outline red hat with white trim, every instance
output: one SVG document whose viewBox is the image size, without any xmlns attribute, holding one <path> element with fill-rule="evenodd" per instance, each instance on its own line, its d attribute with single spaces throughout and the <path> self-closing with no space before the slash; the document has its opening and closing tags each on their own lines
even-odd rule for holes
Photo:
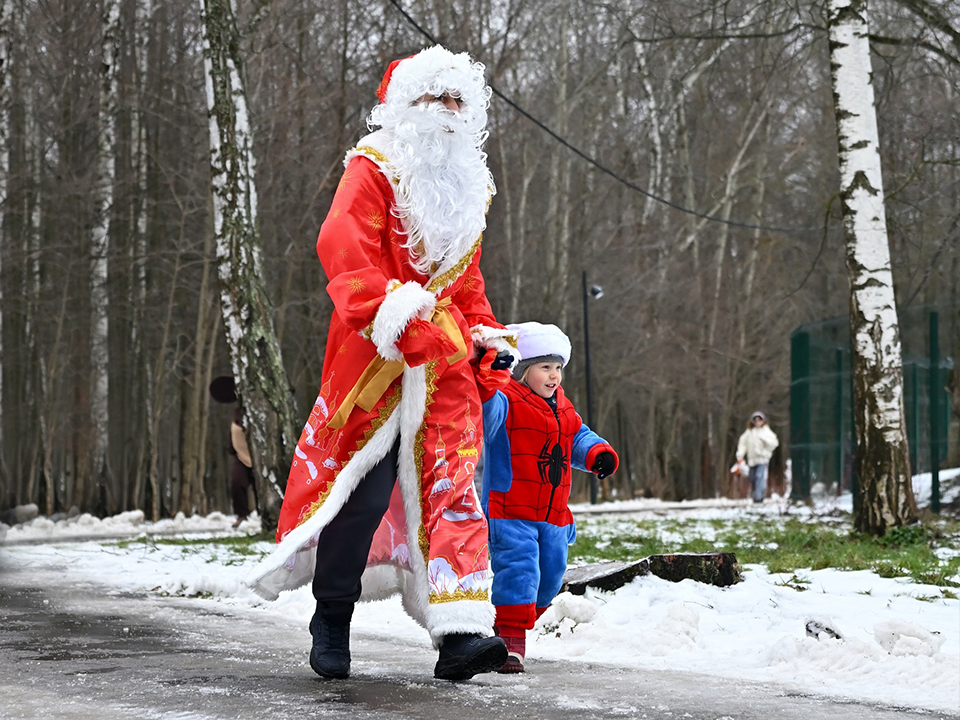
<svg viewBox="0 0 960 720">
<path fill-rule="evenodd" d="M 377 89 L 377 95 L 381 104 L 409 105 L 425 94 L 439 96 L 446 92 L 455 93 L 467 104 L 477 107 L 486 107 L 491 93 L 484 79 L 484 65 L 473 61 L 466 52 L 455 54 L 440 45 L 436 45 L 404 58 L 394 60 L 389 64 Z"/>
<path fill-rule="evenodd" d="M 406 58 L 399 58 L 392 61 L 388 65 L 381 82 L 376 91 L 377 96 L 381 103 L 386 102 L 386 92 L 394 71 L 400 63 L 404 60 L 415 57 L 411 55 Z"/>
</svg>

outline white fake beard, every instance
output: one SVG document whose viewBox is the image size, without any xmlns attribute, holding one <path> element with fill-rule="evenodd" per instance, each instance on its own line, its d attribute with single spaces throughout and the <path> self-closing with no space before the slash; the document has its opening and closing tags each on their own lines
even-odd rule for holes
<svg viewBox="0 0 960 720">
<path fill-rule="evenodd" d="M 486 134 L 483 130 L 486 112 L 473 112 L 466 106 L 462 114 L 445 109 L 438 103 L 417 104 L 403 111 L 393 130 L 394 136 L 391 164 L 399 180 L 396 190 L 397 202 L 394 212 L 407 230 L 407 241 L 403 244 L 409 251 L 412 265 L 421 273 L 429 275 L 447 262 L 452 265 L 465 254 L 485 229 L 487 204 L 495 189 L 482 147 Z"/>
</svg>

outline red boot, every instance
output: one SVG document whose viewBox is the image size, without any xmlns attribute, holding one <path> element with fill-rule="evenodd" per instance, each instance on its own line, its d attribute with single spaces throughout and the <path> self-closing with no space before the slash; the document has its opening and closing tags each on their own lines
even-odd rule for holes
<svg viewBox="0 0 960 720">
<path fill-rule="evenodd" d="M 518 637 L 502 636 L 507 648 L 508 654 L 506 661 L 500 669 L 497 671 L 502 674 L 515 674 L 524 672 L 525 642 L 525 634 Z"/>
</svg>

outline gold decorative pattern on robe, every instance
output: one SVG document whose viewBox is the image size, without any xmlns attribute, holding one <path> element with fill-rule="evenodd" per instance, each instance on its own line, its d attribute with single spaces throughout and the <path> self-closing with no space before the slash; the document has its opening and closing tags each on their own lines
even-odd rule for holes
<svg viewBox="0 0 960 720">
<path fill-rule="evenodd" d="M 423 478 L 423 459 L 425 452 L 424 445 L 425 441 L 426 419 L 430 416 L 429 407 L 433 401 L 433 396 L 437 389 L 436 382 L 438 375 L 436 371 L 437 361 L 431 361 L 425 364 L 426 397 L 423 421 L 417 432 L 414 449 L 415 467 L 420 484 L 420 495 L 421 499 L 420 516 L 418 531 L 418 541 L 425 565 L 429 566 L 429 545 L 423 519 L 425 511 L 422 488 Z"/>
<path fill-rule="evenodd" d="M 355 152 L 363 155 L 374 161 L 389 178 L 393 184 L 398 184 L 399 180 L 394 173 L 389 160 L 383 153 L 372 147 L 364 145 L 355 147 L 347 153 Z"/>
<path fill-rule="evenodd" d="M 472 261 L 474 256 L 479 248 L 483 237 L 481 234 L 470 248 L 458 262 L 458 263 L 448 270 L 435 278 L 430 282 L 427 288 L 428 291 L 436 294 L 440 292 L 457 279 L 466 269 Z"/>
<path fill-rule="evenodd" d="M 369 412 L 394 382 L 403 372 L 405 365 L 403 360 L 386 360 L 377 353 L 369 363 L 353 387 L 347 394 L 334 414 L 328 421 L 328 425 L 333 428 L 342 428 L 348 420 L 350 414 L 355 406 Z M 468 351 L 463 337 L 449 308 L 452 301 L 449 296 L 436 302 L 430 321 L 443 331 L 457 347 L 457 352 L 446 359 L 451 365 L 468 356 Z"/>
<path fill-rule="evenodd" d="M 453 592 L 445 591 L 439 594 L 435 593 L 430 593 L 429 600 L 429 604 L 436 604 L 468 600 L 489 602 L 489 592 L 486 590 L 473 589 L 469 590 L 459 588 Z"/>
<path fill-rule="evenodd" d="M 319 494 L 316 500 L 310 503 L 309 507 L 303 515 L 300 525 L 307 522 L 323 505 L 326 501 L 333 488 L 333 483 L 328 483 L 326 490 Z"/>
<path fill-rule="evenodd" d="M 389 164 L 389 160 L 384 154 L 372 147 L 364 145 L 366 146 L 358 146 L 353 148 L 350 152 L 355 152 L 360 153 L 379 163 L 387 165 Z"/>
<path fill-rule="evenodd" d="M 347 284 L 351 292 L 355 294 L 362 292 L 366 287 L 365 281 L 362 277 L 358 276 L 353 276 L 348 279 Z"/>
<path fill-rule="evenodd" d="M 352 459 L 355 453 L 362 449 L 373 436 L 389 418 L 398 405 L 401 398 L 402 388 L 398 385 L 386 398 L 386 404 L 379 409 L 377 417 L 373 418 L 363 437 L 358 443 L 356 448 L 348 452 L 348 462 Z M 333 488 L 332 481 L 315 501 L 311 502 L 308 508 L 299 524 L 306 522 L 311 517 L 323 506 Z M 342 468 L 335 471 L 334 480 L 339 476 Z"/>
<path fill-rule="evenodd" d="M 385 220 L 382 214 L 378 211 L 375 210 L 368 213 L 367 222 L 372 229 L 378 232 L 382 231 L 385 226 Z"/>
</svg>

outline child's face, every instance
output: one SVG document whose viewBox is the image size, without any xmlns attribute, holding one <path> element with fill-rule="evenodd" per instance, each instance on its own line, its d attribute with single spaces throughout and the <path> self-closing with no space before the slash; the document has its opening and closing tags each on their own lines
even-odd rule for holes
<svg viewBox="0 0 960 720">
<path fill-rule="evenodd" d="M 531 365 L 526 372 L 524 381 L 532 391 L 544 398 L 550 398 L 560 386 L 562 378 L 562 364 L 558 362 L 543 362 Z"/>
</svg>

